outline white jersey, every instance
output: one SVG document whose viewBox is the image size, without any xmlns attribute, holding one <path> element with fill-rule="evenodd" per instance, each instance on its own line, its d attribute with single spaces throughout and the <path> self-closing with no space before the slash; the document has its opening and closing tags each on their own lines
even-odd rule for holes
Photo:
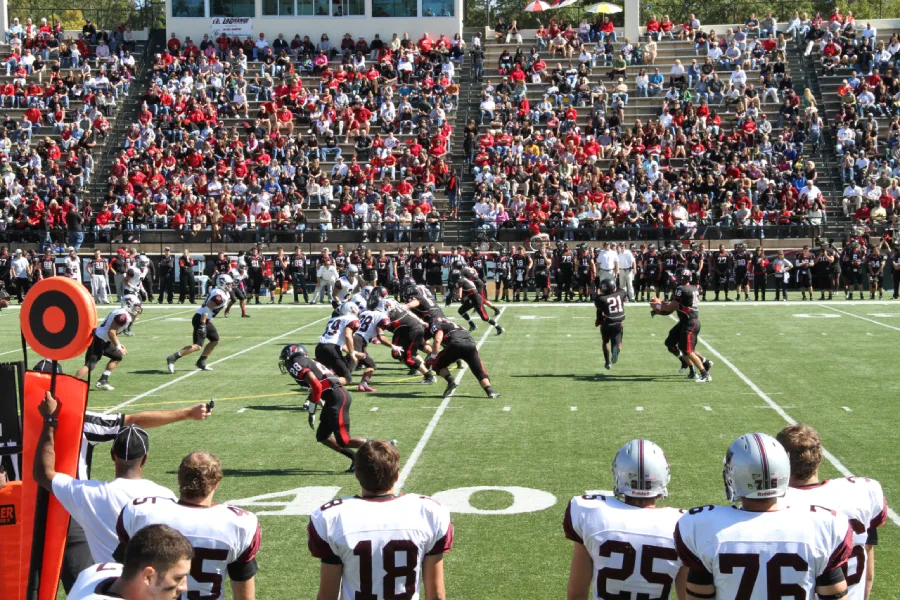
<svg viewBox="0 0 900 600">
<path fill-rule="evenodd" d="M 138 290 L 141 286 L 141 282 L 143 277 L 142 270 L 134 264 L 126 270 L 124 281 L 124 287 L 128 290 Z"/>
<path fill-rule="evenodd" d="M 103 563 L 90 566 L 79 574 L 66 600 L 113 600 L 121 597 L 117 595 L 107 595 L 108 589 L 122 576 L 123 566 L 117 563 Z"/>
<path fill-rule="evenodd" d="M 356 304 L 360 312 L 366 311 L 367 307 L 367 298 L 364 297 L 362 292 L 358 292 L 350 298 L 349 302 Z"/>
<path fill-rule="evenodd" d="M 243 282 L 247 277 L 246 273 L 241 271 L 237 268 L 232 267 L 228 272 L 228 275 L 232 277 L 235 286 L 239 286 L 243 285 Z"/>
<path fill-rule="evenodd" d="M 114 328 L 118 331 L 124 330 L 133 320 L 132 315 L 122 306 L 111 311 L 102 322 L 95 330 L 95 336 L 106 342 L 111 342 L 109 335 L 110 330 Z"/>
<path fill-rule="evenodd" d="M 203 597 L 213 600 L 224 597 L 222 584 L 227 573 L 234 581 L 248 581 L 258 570 L 255 559 L 260 546 L 260 529 L 257 517 L 252 513 L 233 506 L 218 504 L 210 507 L 182 504 L 173 499 L 152 497 L 136 499 L 123 508 L 118 520 L 117 527 L 120 544 L 125 544 L 139 529 L 154 524 L 165 524 L 178 531 L 188 539 L 194 550 L 191 572 L 188 580 L 189 597 Z"/>
<path fill-rule="evenodd" d="M 220 311 L 227 306 L 230 296 L 226 291 L 215 287 L 210 289 L 206 297 L 200 307 L 196 310 L 195 314 L 202 315 L 206 315 L 207 319 L 211 319 L 218 315 Z"/>
<path fill-rule="evenodd" d="M 849 590 L 848 599 L 853 600 L 865 600 L 866 551 L 864 546 L 869 543 L 877 543 L 877 534 L 875 530 L 887 521 L 887 503 L 881 486 L 877 481 L 860 477 L 849 477 L 824 481 L 818 484 L 800 488 L 789 488 L 785 500 L 788 505 L 798 505 L 802 508 L 809 505 L 816 505 L 835 510 L 847 517 L 853 531 L 853 553 L 848 563 L 846 575 Z"/>
<path fill-rule="evenodd" d="M 670 507 L 652 508 L 640 508 L 629 505 L 613 497 L 598 495 L 586 495 L 573 498 L 566 509 L 563 526 L 567 538 L 583 545 L 592 558 L 595 571 L 608 569 L 617 573 L 606 576 L 604 581 L 598 578 L 593 586 L 593 598 L 669 598 L 676 577 L 682 565 L 675 547 L 674 534 L 675 526 L 684 511 Z"/>
<path fill-rule="evenodd" d="M 360 597 L 375 598 L 404 598 L 415 600 L 420 599 L 419 588 L 423 561 L 426 556 L 443 554 L 451 550 L 453 542 L 453 528 L 448 509 L 429 497 L 417 495 L 403 495 L 372 498 L 349 497 L 333 500 L 312 513 L 308 527 L 308 545 L 312 555 L 326 563 L 343 565 L 341 600 L 353 600 Z"/>
<path fill-rule="evenodd" d="M 383 311 L 365 311 L 359 314 L 359 328 L 357 332 L 367 343 L 371 343 L 377 334 L 378 328 L 386 329 L 390 325 L 390 320 L 387 313 Z"/>
<path fill-rule="evenodd" d="M 359 329 L 360 323 L 357 315 L 343 315 L 331 318 L 327 324 L 324 333 L 319 339 L 319 343 L 324 344 L 335 344 L 342 347 L 346 342 L 345 330 L 348 327 L 355 332 Z"/>
<path fill-rule="evenodd" d="M 802 591 L 802 598 L 815 598 L 816 578 L 846 563 L 852 552 L 853 539 L 847 518 L 831 510 L 813 506 L 789 508 L 766 512 L 750 512 L 731 506 L 708 506 L 693 508 L 679 520 L 675 532 L 676 546 L 683 564 L 693 571 L 709 573 L 713 577 L 717 599 L 765 600 L 795 593 L 783 591 L 792 587 Z"/>
<path fill-rule="evenodd" d="M 338 281 L 340 285 L 340 289 L 335 292 L 335 295 L 338 301 L 343 302 L 348 298 L 354 294 L 359 285 L 359 279 L 357 278 L 351 283 L 346 276 L 342 276 Z"/>
<path fill-rule="evenodd" d="M 67 277 L 79 282 L 82 280 L 80 258 L 68 256 L 65 259 L 64 268 L 64 272 Z"/>
</svg>

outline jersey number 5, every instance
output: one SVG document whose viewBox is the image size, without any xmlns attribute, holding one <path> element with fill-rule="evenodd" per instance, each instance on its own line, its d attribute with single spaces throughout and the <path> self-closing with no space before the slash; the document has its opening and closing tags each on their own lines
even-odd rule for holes
<svg viewBox="0 0 900 600">
<path fill-rule="evenodd" d="M 373 592 L 373 542 L 368 540 L 358 542 L 353 551 L 354 555 L 359 557 L 360 563 L 360 589 L 355 596 L 355 600 L 411 600 L 416 592 L 418 556 L 418 549 L 413 541 L 405 540 L 392 540 L 385 544 L 381 551 L 385 575 L 383 581 L 383 593 L 379 595 Z M 396 588 L 397 579 L 401 577 L 405 579 L 403 592 L 397 593 Z M 404 566 L 398 566 L 397 554 L 405 554 Z"/>
<path fill-rule="evenodd" d="M 187 595 L 188 600 L 218 600 L 222 594 L 222 588 L 223 576 L 217 572 L 211 573 L 203 572 L 203 564 L 205 560 L 221 562 L 227 560 L 228 555 L 228 551 L 224 549 L 216 549 L 196 548 L 195 546 L 193 558 L 191 562 L 190 576 L 197 584 L 211 584 L 211 588 L 208 595 L 198 590 L 189 591 Z"/>
</svg>

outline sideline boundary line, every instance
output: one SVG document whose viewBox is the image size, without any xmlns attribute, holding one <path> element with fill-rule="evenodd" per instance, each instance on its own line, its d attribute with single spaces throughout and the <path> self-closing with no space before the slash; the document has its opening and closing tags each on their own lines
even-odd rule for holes
<svg viewBox="0 0 900 600">
<path fill-rule="evenodd" d="M 895 326 L 884 323 L 879 322 L 869 318 L 848 312 L 826 305 L 819 305 L 824 308 L 855 318 L 887 328 L 897 331 L 900 331 L 900 327 Z"/>
<path fill-rule="evenodd" d="M 401 470 L 395 489 L 399 493 L 402 489 L 412 470 L 417 463 L 444 413 L 447 409 L 450 402 L 457 388 L 446 397 L 442 401 L 412 452 Z M 488 326 L 476 346 L 479 351 L 492 331 L 492 327 Z M 464 368 L 459 370 L 454 380 L 458 385 L 468 369 L 468 365 L 464 363 Z M 498 323 L 507 307 L 505 305 L 494 319 Z"/>
<path fill-rule="evenodd" d="M 256 349 L 293 334 L 329 319 L 330 315 L 309 323 L 239 351 L 210 363 L 208 365 L 213 366 Z M 169 381 L 155 388 L 137 395 L 130 399 L 104 411 L 103 414 L 107 414 L 117 411 L 157 392 L 168 387 L 195 375 L 201 371 L 196 369 Z"/>
<path fill-rule="evenodd" d="M 732 371 L 749 387 L 771 408 L 782 417 L 784 421 L 791 425 L 797 424 L 797 421 L 790 416 L 782 407 L 775 402 L 729 360 L 725 356 L 720 353 L 701 337 L 698 337 L 698 341 L 704 346 L 718 359 Z M 853 473 L 835 456 L 823 446 L 822 450 L 825 459 L 845 477 L 852 477 Z M 888 507 L 888 515 L 890 519 L 895 525 L 900 526 L 900 516 L 892 509 Z"/>
</svg>

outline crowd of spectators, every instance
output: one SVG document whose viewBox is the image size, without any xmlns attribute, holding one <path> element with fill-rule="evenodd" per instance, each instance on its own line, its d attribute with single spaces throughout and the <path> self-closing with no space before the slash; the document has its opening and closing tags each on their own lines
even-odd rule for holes
<svg viewBox="0 0 900 600">
<path fill-rule="evenodd" d="M 822 234 L 826 220 L 825 201 L 817 183 L 818 171 L 809 156 L 820 144 L 824 124 L 811 91 L 796 92 L 785 62 L 786 40 L 769 14 L 761 21 L 752 14 L 745 26 L 729 29 L 723 34 L 704 29 L 693 15 L 681 26 L 652 17 L 646 29 L 646 46 L 610 35 L 606 17 L 578 26 L 552 20 L 546 30 L 540 26 L 534 48 L 511 55 L 504 48 L 497 66 L 501 79 L 492 76 L 485 81 L 479 122 L 471 121 L 464 132 L 467 163 L 476 177 L 475 225 L 491 232 L 508 228 L 548 233 L 565 240 L 618 236 L 631 238 L 666 235 L 683 238 L 722 235 L 765 237 Z M 697 57 L 687 69 L 675 58 L 666 80 L 658 67 L 649 76 L 644 68 L 652 48 L 651 67 L 656 60 L 657 42 L 668 39 L 690 40 Z M 658 117 L 626 119 L 629 99 L 635 96 L 659 95 Z M 554 53 L 553 40 L 564 39 L 567 50 Z M 543 91 L 541 100 L 528 95 L 529 86 Z M 474 59 L 484 59 L 483 51 L 473 48 Z M 550 60 L 561 53 L 564 61 Z M 719 71 L 731 71 L 720 79 Z"/>
<path fill-rule="evenodd" d="M 308 231 L 314 240 L 326 241 L 332 229 L 359 230 L 366 241 L 438 240 L 445 215 L 437 213 L 436 200 L 446 194 L 454 211 L 459 183 L 448 156 L 453 129 L 451 112 L 458 104 L 459 87 L 455 71 L 465 45 L 460 39 L 396 36 L 390 41 L 345 38 L 335 46 L 323 35 L 315 46 L 307 36 L 296 35 L 290 43 L 280 33 L 271 45 L 261 32 L 255 39 L 204 36 L 200 43 L 173 34 L 165 51 L 153 57 L 151 87 L 142 98 L 138 120 L 127 133 L 123 148 L 115 160 L 95 226 L 100 236 L 115 236 L 118 230 L 174 229 L 189 237 L 204 232 L 213 241 L 245 238 L 266 242 L 275 235 L 301 242 Z"/>
<path fill-rule="evenodd" d="M 82 201 L 82 191 L 94 175 L 95 163 L 93 149 L 104 142 L 110 130 L 110 122 L 122 97 L 127 94 L 135 69 L 133 32 L 123 25 L 103 32 L 87 19 L 77 40 L 65 33 L 60 24 L 41 19 L 39 25 L 29 18 L 23 25 L 16 17 L 5 34 L 2 63 L 7 77 L 0 79 L 0 230 L 16 231 L 35 236 L 44 246 L 68 238 L 68 244 L 80 246 L 84 238 L 83 222 L 91 218 L 91 207 Z"/>
</svg>

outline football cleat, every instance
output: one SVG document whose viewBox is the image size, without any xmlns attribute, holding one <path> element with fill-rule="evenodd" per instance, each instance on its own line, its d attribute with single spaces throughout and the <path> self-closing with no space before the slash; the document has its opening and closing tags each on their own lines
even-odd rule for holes
<svg viewBox="0 0 900 600">
<path fill-rule="evenodd" d="M 107 381 L 103 380 L 96 382 L 96 388 L 108 391 L 114 391 L 115 388 L 108 383 Z"/>
<path fill-rule="evenodd" d="M 709 372 L 714 364 L 712 361 L 707 359 L 703 362 L 703 366 L 706 371 Z"/>
<path fill-rule="evenodd" d="M 413 376 L 417 374 L 418 373 L 418 369 L 416 368 L 410 368 L 409 373 L 408 371 L 407 376 Z"/>
<path fill-rule="evenodd" d="M 171 355 L 168 355 L 166 361 L 167 359 L 167 369 L 169 373 L 174 373 L 175 371 L 175 357 Z"/>
<path fill-rule="evenodd" d="M 680 374 L 684 374 L 688 369 L 689 368 L 683 366 L 679 368 L 678 373 Z"/>
<path fill-rule="evenodd" d="M 707 373 L 706 375 L 699 375 L 695 380 L 696 383 L 704 383 L 711 382 L 712 380 L 711 376 Z"/>
<path fill-rule="evenodd" d="M 477 331 L 477 326 L 473 321 L 469 326 L 468 331 L 470 332 L 474 332 L 476 329 Z"/>
<path fill-rule="evenodd" d="M 393 440 L 388 440 L 388 443 L 396 448 L 397 446 L 398 448 L 398 441 L 395 439 L 391 439 Z"/>
<path fill-rule="evenodd" d="M 359 392 L 377 392 L 377 389 L 373 388 L 367 384 L 361 384 L 363 383 L 359 384 L 357 388 Z"/>
<path fill-rule="evenodd" d="M 427 375 L 419 382 L 422 384 L 430 385 L 435 384 L 437 380 L 436 377 L 433 372 L 429 372 L 431 373 Z"/>
<path fill-rule="evenodd" d="M 504 332 L 504 328 L 500 326 L 497 326 L 497 331 L 496 335 L 499 336 L 503 334 Z"/>
<path fill-rule="evenodd" d="M 134 332 L 130 330 L 126 330 L 122 332 L 123 334 L 124 335 L 130 337 L 134 335 Z"/>
<path fill-rule="evenodd" d="M 696 376 L 694 372 L 692 371 L 685 376 L 686 379 L 695 379 Z"/>
<path fill-rule="evenodd" d="M 199 370 L 206 371 L 213 371 L 212 367 L 209 366 L 205 361 L 199 360 L 196 362 L 196 366 Z"/>
<path fill-rule="evenodd" d="M 501 394 L 496 392 L 491 392 L 493 393 L 488 394 L 488 397 L 492 399 L 498 398 L 501 397 Z"/>
<path fill-rule="evenodd" d="M 620 352 L 620 348 L 619 347 L 614 345 L 611 352 L 611 362 L 612 364 L 616 364 Z"/>
<path fill-rule="evenodd" d="M 346 473 L 355 473 L 355 462 L 352 462 L 350 466 L 345 472 Z"/>
<path fill-rule="evenodd" d="M 459 384 L 454 381 L 449 381 L 447 387 L 443 393 L 442 396 L 445 398 L 452 394 L 455 389 L 457 389 Z"/>
<path fill-rule="evenodd" d="M 240 316 L 243 318 L 250 318 L 250 315 L 245 313 Z"/>
<path fill-rule="evenodd" d="M 604 365 L 604 368 L 607 370 L 611 370 L 611 364 L 608 362 L 607 361 Z"/>
</svg>

